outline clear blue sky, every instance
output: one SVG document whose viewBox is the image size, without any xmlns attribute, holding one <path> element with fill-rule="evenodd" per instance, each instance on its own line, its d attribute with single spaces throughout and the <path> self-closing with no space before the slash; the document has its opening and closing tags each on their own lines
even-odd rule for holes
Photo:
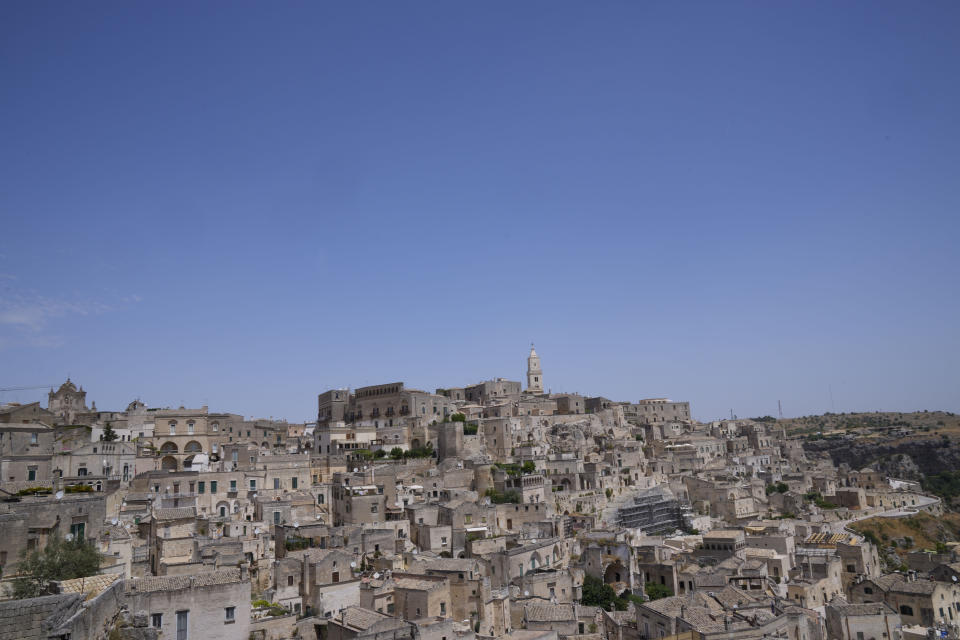
<svg viewBox="0 0 960 640">
<path fill-rule="evenodd" d="M 960 409 L 960 78 L 960 5 L 956 2 L 641 2 L 361 2 L 1 3 L 0 13 L 0 388 L 76 379 L 102 409 L 121 409 L 136 395 L 152 406 L 195 406 L 296 420 L 315 417 L 318 391 L 399 380 L 420 388 L 462 385 L 497 376 L 522 379 L 530 341 L 541 353 L 547 387 L 625 400 L 662 396 L 691 401 L 695 418 L 773 414 L 782 399 L 785 415 L 854 410 Z M 29 401 L 43 394 L 23 391 L 0 399 Z"/>
</svg>

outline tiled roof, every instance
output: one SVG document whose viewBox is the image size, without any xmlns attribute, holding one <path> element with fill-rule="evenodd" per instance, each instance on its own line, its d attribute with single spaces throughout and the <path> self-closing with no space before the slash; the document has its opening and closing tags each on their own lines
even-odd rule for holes
<svg viewBox="0 0 960 640">
<path fill-rule="evenodd" d="M 105 528 L 104 534 L 112 540 L 119 540 L 130 539 L 131 537 L 129 533 L 123 526 L 117 525 L 112 525 Z"/>
<path fill-rule="evenodd" d="M 900 580 L 892 585 L 890 590 L 899 593 L 922 594 L 932 594 L 937 587 L 939 583 L 928 580 L 922 580 L 908 581 Z"/>
<path fill-rule="evenodd" d="M 365 630 L 377 623 L 392 618 L 381 613 L 372 610 L 357 606 L 350 606 L 343 610 L 339 622 L 344 625 L 356 629 Z"/>
<path fill-rule="evenodd" d="M 719 591 L 713 592 L 713 598 L 726 608 L 730 608 L 756 602 L 757 598 L 744 591 L 731 586 L 728 586 Z"/>
<path fill-rule="evenodd" d="M 525 606 L 525 616 L 528 621 L 545 622 L 575 621 L 577 618 L 573 605 L 534 604 Z"/>
<path fill-rule="evenodd" d="M 431 580 L 414 577 L 399 576 L 401 577 L 394 576 L 395 588 L 404 589 L 428 591 L 434 589 L 443 583 L 439 580 Z"/>
<path fill-rule="evenodd" d="M 101 593 L 117 580 L 121 577 L 117 574 L 103 574 L 82 578 L 60 581 L 59 586 L 61 593 L 79 593 L 86 594 L 86 599 L 90 599 Z"/>
<path fill-rule="evenodd" d="M 80 607 L 84 599 L 81 594 L 60 594 L 35 598 L 0 602 L 0 640 L 46 640 L 49 632 Z"/>
<path fill-rule="evenodd" d="M 884 591 L 887 591 L 903 578 L 896 574 L 887 574 L 885 575 L 868 579 Z"/>
<path fill-rule="evenodd" d="M 190 575 L 151 577 L 127 580 L 125 584 L 125 590 L 126 594 L 139 593 L 184 590 L 192 587 L 201 587 L 234 583 L 243 581 L 239 567 L 210 572 Z"/>
<path fill-rule="evenodd" d="M 177 508 L 159 508 L 154 511 L 154 517 L 158 520 L 172 520 L 193 518 L 197 515 L 194 507 L 179 507 Z"/>
</svg>

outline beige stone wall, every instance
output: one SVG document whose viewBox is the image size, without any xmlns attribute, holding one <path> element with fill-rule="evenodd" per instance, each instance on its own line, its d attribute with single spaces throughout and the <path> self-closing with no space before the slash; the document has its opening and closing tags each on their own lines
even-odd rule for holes
<svg viewBox="0 0 960 640">
<path fill-rule="evenodd" d="M 161 638 L 176 638 L 177 611 L 188 611 L 188 637 L 206 640 L 235 640 L 248 638 L 250 630 L 250 582 L 237 582 L 229 584 L 144 593 L 126 593 L 125 600 L 131 611 L 145 611 L 149 614 L 162 613 Z M 235 606 L 235 622 L 227 622 L 225 614 L 225 608 Z"/>
</svg>

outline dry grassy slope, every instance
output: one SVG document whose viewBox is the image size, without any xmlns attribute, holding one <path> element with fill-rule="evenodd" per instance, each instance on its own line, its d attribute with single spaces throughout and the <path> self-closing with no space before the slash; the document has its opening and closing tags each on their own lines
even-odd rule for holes
<svg viewBox="0 0 960 640">
<path fill-rule="evenodd" d="M 930 430 L 917 432 L 916 437 L 934 436 L 938 437 L 942 434 L 960 438 L 960 415 L 939 411 L 905 413 L 891 412 L 870 412 L 835 414 L 829 413 L 822 415 L 783 419 L 778 421 L 778 425 L 783 426 L 789 435 L 804 435 L 818 433 L 841 432 L 899 426 Z"/>
<path fill-rule="evenodd" d="M 896 540 L 898 553 L 927 549 L 934 550 L 937 542 L 950 542 L 960 540 L 960 513 L 948 513 L 938 518 L 922 512 L 915 516 L 904 518 L 871 518 L 852 523 L 850 528 L 864 534 L 871 532 L 882 542 L 891 544 Z M 909 537 L 911 541 L 905 541 Z"/>
</svg>

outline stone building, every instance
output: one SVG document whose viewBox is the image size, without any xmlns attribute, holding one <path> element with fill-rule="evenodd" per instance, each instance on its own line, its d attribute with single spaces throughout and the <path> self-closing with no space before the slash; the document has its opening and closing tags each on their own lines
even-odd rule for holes
<svg viewBox="0 0 960 640">
<path fill-rule="evenodd" d="M 650 399 L 644 399 L 635 404 L 624 405 L 624 413 L 627 419 L 642 424 L 653 424 L 673 422 L 690 423 L 691 419 L 689 402 L 673 402 L 666 398 L 654 398 Z"/>
<path fill-rule="evenodd" d="M 357 606 L 346 607 L 337 617 L 330 618 L 327 622 L 327 640 L 414 640 L 414 626 L 410 623 L 382 613 Z"/>
<path fill-rule="evenodd" d="M 86 406 L 86 391 L 81 387 L 77 387 L 69 378 L 55 391 L 51 389 L 48 395 L 48 411 L 55 415 L 59 424 L 75 424 L 79 415 L 92 411 L 96 411 L 95 402 L 92 409 Z"/>
<path fill-rule="evenodd" d="M 639 528 L 650 534 L 676 530 L 683 526 L 683 513 L 680 502 L 668 488 L 663 486 L 657 486 L 643 491 L 618 508 L 616 515 L 616 521 L 618 525 L 627 528 Z"/>
<path fill-rule="evenodd" d="M 16 489 L 12 484 L 40 483 L 50 486 L 52 482 L 52 462 L 54 442 L 54 430 L 48 426 L 38 423 L 5 423 L 0 426 L 0 487 Z"/>
<path fill-rule="evenodd" d="M 251 585 L 249 579 L 242 570 L 234 568 L 193 575 L 154 577 L 126 580 L 123 599 L 131 611 L 144 611 L 148 613 L 151 627 L 159 629 L 163 638 L 203 638 L 207 640 L 232 640 L 249 637 L 251 606 L 250 602 Z"/>
<path fill-rule="evenodd" d="M 11 403 L 0 405 L 0 424 L 9 423 L 15 423 L 38 422 L 46 424 L 53 424 L 55 415 L 47 410 L 41 407 L 39 401 L 27 404 Z"/>
<path fill-rule="evenodd" d="M 886 604 L 849 604 L 839 599 L 826 605 L 825 610 L 825 623 L 828 637 L 832 640 L 844 640 L 877 639 L 900 640 L 902 622 L 900 616 Z"/>
<path fill-rule="evenodd" d="M 432 576 L 406 573 L 393 573 L 396 610 L 398 616 L 408 620 L 418 620 L 424 618 L 437 617 L 448 618 L 452 611 L 452 602 L 450 592 L 450 584 L 447 577 L 439 575 Z"/>
</svg>

